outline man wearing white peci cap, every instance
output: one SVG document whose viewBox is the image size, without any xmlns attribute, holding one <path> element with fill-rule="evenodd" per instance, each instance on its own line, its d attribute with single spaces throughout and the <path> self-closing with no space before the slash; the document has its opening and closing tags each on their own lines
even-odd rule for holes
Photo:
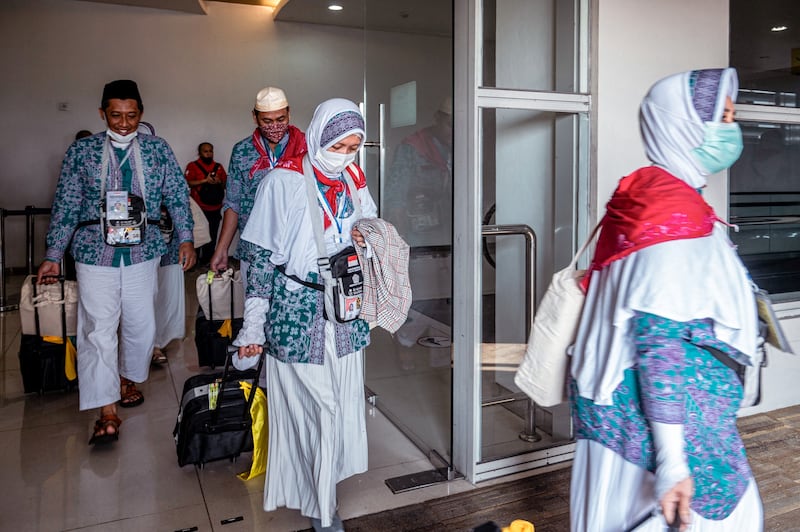
<svg viewBox="0 0 800 532">
<path fill-rule="evenodd" d="M 229 165 L 225 199 L 222 207 L 223 219 L 218 241 L 210 263 L 210 269 L 216 271 L 225 270 L 228 266 L 228 249 L 237 230 L 241 232 L 244 228 L 252 208 L 257 188 L 263 177 L 280 162 L 286 159 L 299 156 L 306 152 L 305 134 L 290 124 L 290 107 L 284 91 L 275 87 L 265 87 L 257 93 L 252 113 L 256 128 L 251 135 L 237 143 L 233 148 Z M 241 264 L 242 277 L 246 287 L 246 276 L 248 261 L 248 243 L 240 240 L 236 252 Z"/>
</svg>

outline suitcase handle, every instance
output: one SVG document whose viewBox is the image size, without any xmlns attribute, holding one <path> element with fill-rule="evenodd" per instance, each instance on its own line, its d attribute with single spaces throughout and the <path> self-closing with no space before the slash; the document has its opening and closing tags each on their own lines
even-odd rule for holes
<svg viewBox="0 0 800 532">
<path fill-rule="evenodd" d="M 259 358 L 258 364 L 256 368 L 255 375 L 252 380 L 252 386 L 245 405 L 243 415 L 245 417 L 249 417 L 252 404 L 257 391 L 258 381 L 263 365 L 266 354 L 266 345 L 265 345 Z M 229 381 L 230 367 L 232 364 L 232 357 L 237 355 L 239 347 L 230 345 L 226 349 L 226 355 L 223 373 L 220 384 L 220 395 L 222 395 L 222 390 Z M 216 423 L 220 408 L 216 408 L 212 414 L 212 423 Z"/>
</svg>

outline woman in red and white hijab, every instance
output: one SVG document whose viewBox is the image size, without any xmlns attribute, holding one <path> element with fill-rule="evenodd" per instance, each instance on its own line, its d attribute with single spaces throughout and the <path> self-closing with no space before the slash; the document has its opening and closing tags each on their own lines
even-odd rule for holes
<svg viewBox="0 0 800 532">
<path fill-rule="evenodd" d="M 640 125 L 650 165 L 623 177 L 608 204 L 594 258 L 583 284 L 588 291 L 572 356 L 570 391 L 577 444 L 571 484 L 571 526 L 573 531 L 661 530 L 678 515 L 682 530 L 704 531 L 762 530 L 762 505 L 735 422 L 743 391 L 736 374 L 709 352 L 712 348 L 739 363 L 750 364 L 758 349 L 756 309 L 752 283 L 722 224 L 700 193 L 708 177 L 731 166 L 741 154 L 743 136 L 733 117 L 738 81 L 734 69 L 711 69 L 679 73 L 655 83 L 641 103 Z"/>
<path fill-rule="evenodd" d="M 320 276 L 318 239 L 327 258 L 352 246 L 366 246 L 363 235 L 353 227 L 359 219 L 377 217 L 377 209 L 367 187 L 363 172 L 353 161 L 364 140 L 364 120 L 356 104 L 346 99 L 331 99 L 319 105 L 306 132 L 308 154 L 282 162 L 260 183 L 250 217 L 241 238 L 253 244 L 248 280 L 243 328 L 235 341 L 240 353 L 233 361 L 238 365 L 254 360 L 266 343 L 265 371 L 263 377 L 269 404 L 269 442 L 264 498 L 264 511 L 272 511 L 281 506 L 298 509 L 311 520 L 315 530 L 336 531 L 343 530 L 337 511 L 336 483 L 368 468 L 361 350 L 369 343 L 369 326 L 362 318 L 342 323 L 324 316 L 325 305 Z"/>
</svg>

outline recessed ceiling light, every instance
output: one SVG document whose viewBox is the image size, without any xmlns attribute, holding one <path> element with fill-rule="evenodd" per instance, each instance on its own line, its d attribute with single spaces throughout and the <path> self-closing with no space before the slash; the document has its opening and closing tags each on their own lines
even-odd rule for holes
<svg viewBox="0 0 800 532">
<path fill-rule="evenodd" d="M 342 6 L 338 4 L 330 4 L 328 7 L 329 10 L 334 11 L 339 11 L 343 10 L 343 6 Z"/>
<path fill-rule="evenodd" d="M 771 29 L 772 32 L 780 32 L 784 31 L 788 29 L 788 27 L 783 25 L 779 25 L 781 26 L 773 26 Z"/>
</svg>

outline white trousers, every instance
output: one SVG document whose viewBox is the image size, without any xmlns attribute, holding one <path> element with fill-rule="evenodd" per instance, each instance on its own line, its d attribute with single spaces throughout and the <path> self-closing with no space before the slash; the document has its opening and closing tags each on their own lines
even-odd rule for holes
<svg viewBox="0 0 800 532">
<path fill-rule="evenodd" d="M 363 360 L 361 351 L 337 358 L 332 324 L 326 322 L 326 343 L 324 364 L 287 364 L 266 355 L 269 438 L 264 496 L 264 510 L 271 511 L 282 506 L 300 510 L 303 516 L 320 518 L 324 527 L 331 526 L 331 519 L 336 511 L 336 484 L 344 479 L 367 470 L 368 456 L 363 379 Z"/>
<path fill-rule="evenodd" d="M 658 505 L 655 496 L 655 475 L 633 464 L 597 442 L 581 439 L 577 441 L 571 479 L 570 506 L 571 532 L 621 532 L 629 529 Z M 751 479 L 745 493 L 732 513 L 726 519 L 717 521 L 704 518 L 692 511 L 690 532 L 758 532 L 763 530 L 763 509 L 755 479 Z M 636 532 L 662 532 L 667 529 L 663 517 L 659 516 L 636 528 Z"/>
<path fill-rule="evenodd" d="M 174 264 L 159 267 L 157 273 L 158 283 L 155 310 L 156 330 L 155 347 L 164 348 L 172 339 L 184 339 L 186 329 L 185 306 L 184 273 L 181 264 Z"/>
<path fill-rule="evenodd" d="M 139 383 L 147 380 L 154 343 L 156 327 L 154 313 L 157 279 L 158 258 L 146 262 L 128 266 L 111 267 L 76 264 L 79 295 L 76 348 L 81 410 L 96 408 L 114 403 L 120 399 L 120 375 Z"/>
</svg>

